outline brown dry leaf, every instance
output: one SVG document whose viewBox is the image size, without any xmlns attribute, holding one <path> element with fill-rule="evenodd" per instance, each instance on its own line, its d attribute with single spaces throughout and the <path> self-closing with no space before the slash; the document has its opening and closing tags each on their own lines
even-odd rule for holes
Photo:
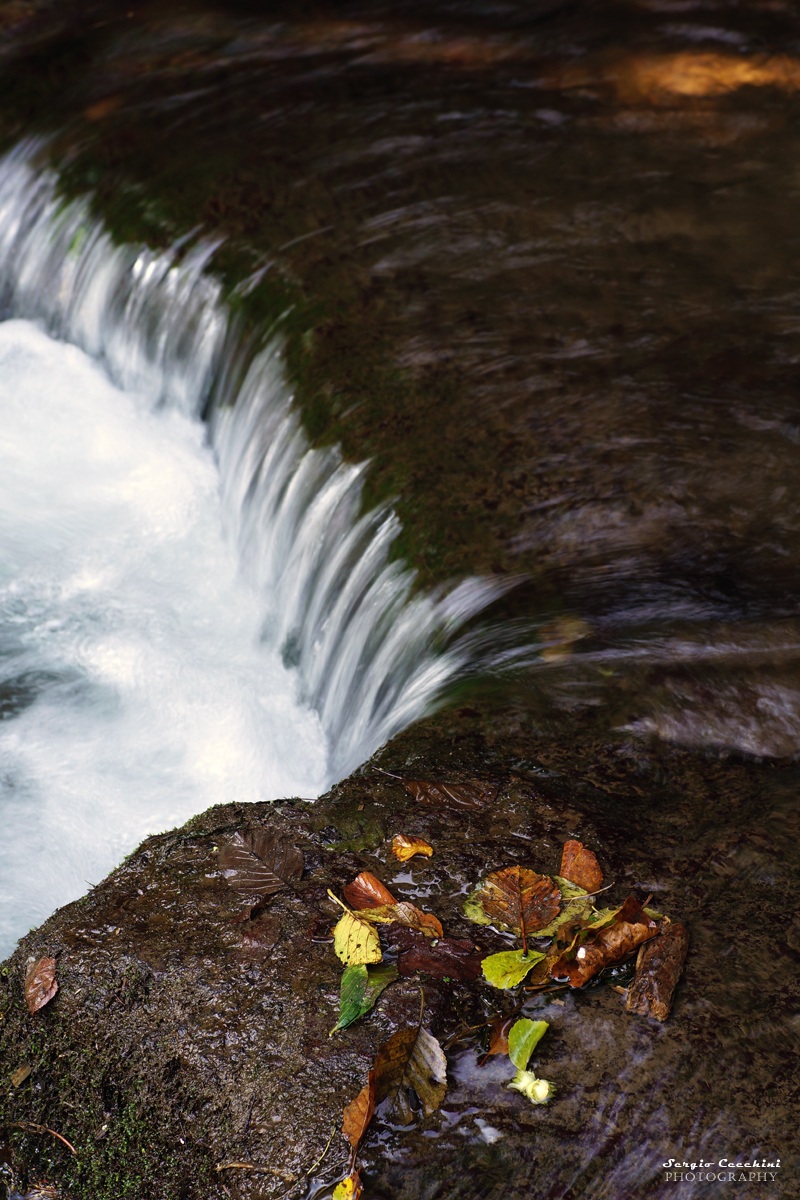
<svg viewBox="0 0 800 1200">
<path fill-rule="evenodd" d="M 10 1079 L 11 1083 L 15 1088 L 20 1086 L 31 1074 L 31 1067 L 29 1064 L 25 1063 L 12 1072 Z"/>
<path fill-rule="evenodd" d="M 304 861 L 302 852 L 284 837 L 274 831 L 259 829 L 241 833 L 236 833 L 220 848 L 218 862 L 228 884 L 242 896 L 255 904 L 288 887 L 303 874 Z"/>
<path fill-rule="evenodd" d="M 449 784 L 430 781 L 412 780 L 403 780 L 404 785 L 417 801 L 433 807 L 444 807 L 459 811 L 481 811 L 496 799 L 499 788 L 497 784 L 475 781 L 465 783 Z"/>
<path fill-rule="evenodd" d="M 27 1005 L 31 1014 L 36 1012 L 52 1000 L 58 990 L 58 984 L 55 977 L 56 963 L 55 958 L 45 957 L 32 964 L 27 970 L 24 987 L 24 992 Z"/>
<path fill-rule="evenodd" d="M 427 841 L 416 835 L 395 834 L 392 840 L 391 847 L 393 855 L 401 862 L 407 861 L 416 855 L 432 856 L 433 848 Z"/>
<path fill-rule="evenodd" d="M 400 1030 L 378 1049 L 375 1064 L 375 1091 L 377 1104 L 392 1097 L 392 1118 L 407 1126 L 415 1118 L 406 1094 L 408 1088 L 413 1088 L 419 1098 L 423 1113 L 428 1116 L 439 1107 L 446 1093 L 446 1060 L 439 1042 L 422 1025 Z"/>
<path fill-rule="evenodd" d="M 398 902 L 392 904 L 361 911 L 360 915 L 364 920 L 376 922 L 382 924 L 391 924 L 395 923 L 421 932 L 430 938 L 443 938 L 443 927 L 435 915 L 424 912 L 409 902 Z"/>
<path fill-rule="evenodd" d="M 448 978 L 459 981 L 470 981 L 480 978 L 483 954 L 469 940 L 441 938 L 434 947 L 421 932 L 410 929 L 404 931 L 406 936 L 405 947 L 398 956 L 397 965 L 400 975 L 407 976 L 421 970 L 436 978 Z"/>
<path fill-rule="evenodd" d="M 567 981 L 571 987 L 581 987 L 604 967 L 622 960 L 641 944 L 655 937 L 660 930 L 656 922 L 645 913 L 636 897 L 631 893 L 610 923 L 594 931 L 590 924 L 570 948 L 550 968 L 551 978 L 558 981 Z"/>
<path fill-rule="evenodd" d="M 361 1140 L 374 1114 L 376 1099 L 376 1075 L 375 1070 L 370 1070 L 367 1082 L 356 1097 L 345 1107 L 343 1117 L 343 1134 L 350 1144 L 355 1155 Z"/>
<path fill-rule="evenodd" d="M 365 871 L 361 873 L 349 884 L 344 887 L 343 894 L 348 903 L 357 911 L 361 911 L 380 908 L 384 906 L 397 904 L 395 898 L 379 879 L 370 872 Z"/>
<path fill-rule="evenodd" d="M 688 931 L 682 923 L 665 921 L 658 936 L 642 945 L 638 954 L 635 975 L 627 994 L 626 1010 L 640 1015 L 651 1016 L 660 1021 L 665 1021 L 669 1015 L 673 994 L 681 975 L 688 948 Z"/>
<path fill-rule="evenodd" d="M 243 958 L 255 961 L 266 958 L 269 952 L 279 939 L 281 928 L 281 921 L 277 916 L 269 914 L 264 914 L 247 923 L 242 932 L 241 954 Z"/>
<path fill-rule="evenodd" d="M 490 1023 L 491 1035 L 488 1049 L 479 1061 L 479 1066 L 483 1064 L 488 1057 L 499 1054 L 507 1054 L 509 1049 L 508 1033 L 516 1020 L 516 1016 L 506 1017 L 499 1015 L 492 1019 Z"/>
<path fill-rule="evenodd" d="M 580 841 L 572 839 L 564 843 L 558 875 L 582 888 L 588 893 L 594 893 L 601 887 L 603 880 L 603 874 L 596 857 L 593 852 L 584 847 Z"/>
<path fill-rule="evenodd" d="M 547 926 L 559 913 L 562 897 L 559 889 L 550 876 L 542 876 L 531 870 L 515 865 L 490 874 L 483 883 L 478 898 L 486 915 L 502 924 L 520 936 L 523 942 L 523 951 L 527 953 L 527 936 Z"/>
</svg>

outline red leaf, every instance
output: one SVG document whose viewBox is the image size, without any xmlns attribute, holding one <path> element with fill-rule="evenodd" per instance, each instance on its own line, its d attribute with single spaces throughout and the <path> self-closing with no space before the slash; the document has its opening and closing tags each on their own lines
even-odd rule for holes
<svg viewBox="0 0 800 1200">
<path fill-rule="evenodd" d="M 497 784 L 475 781 L 455 784 L 416 780 L 403 780 L 404 785 L 417 801 L 430 806 L 447 808 L 459 811 L 481 811 L 495 800 L 499 789 Z"/>
<path fill-rule="evenodd" d="M 424 935 L 409 930 L 415 934 L 416 941 L 399 955 L 397 965 L 400 974 L 405 977 L 420 970 L 438 978 L 448 978 L 459 981 L 473 981 L 481 976 L 481 963 L 483 956 L 468 939 L 440 939 L 434 947 Z"/>
<path fill-rule="evenodd" d="M 375 1070 L 370 1070 L 367 1082 L 357 1096 L 345 1107 L 343 1117 L 343 1131 L 344 1135 L 350 1143 L 354 1155 L 375 1110 L 376 1093 Z"/>
<path fill-rule="evenodd" d="M 58 991 L 58 984 L 55 977 L 56 963 L 55 958 L 45 957 L 30 965 L 26 974 L 24 992 L 27 1005 L 31 1014 L 35 1013 L 50 1001 Z"/>
<path fill-rule="evenodd" d="M 397 904 L 396 899 L 377 877 L 369 872 L 362 872 L 349 884 L 344 887 L 343 892 L 345 898 L 354 910 L 361 911 Z"/>
<path fill-rule="evenodd" d="M 594 893 L 601 887 L 603 880 L 603 874 L 596 857 L 593 852 L 585 848 L 579 840 L 568 840 L 564 845 L 559 873 L 560 877 L 570 881 L 590 893 Z"/>
</svg>

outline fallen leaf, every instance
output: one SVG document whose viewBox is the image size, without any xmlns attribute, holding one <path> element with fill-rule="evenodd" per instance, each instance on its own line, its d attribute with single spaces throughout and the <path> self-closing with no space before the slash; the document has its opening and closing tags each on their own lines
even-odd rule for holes
<svg viewBox="0 0 800 1200">
<path fill-rule="evenodd" d="M 220 848 L 218 861 L 227 882 L 236 891 L 248 900 L 256 903 L 288 887 L 303 874 L 304 861 L 302 852 L 284 837 L 274 831 L 259 829 L 243 833 L 236 833 Z"/>
<path fill-rule="evenodd" d="M 518 1070 L 526 1070 L 531 1055 L 536 1046 L 549 1027 L 549 1023 L 543 1020 L 535 1021 L 525 1018 L 521 1018 L 514 1023 L 510 1030 L 508 1037 L 508 1053 L 512 1063 Z"/>
<path fill-rule="evenodd" d="M 391 905 L 383 906 L 361 911 L 359 915 L 365 920 L 386 924 L 396 923 L 418 931 L 431 938 L 441 938 L 443 934 L 443 929 L 439 920 L 432 914 L 424 912 L 409 902 L 399 902 Z"/>
<path fill-rule="evenodd" d="M 631 893 L 618 911 L 603 917 L 599 929 L 596 923 L 581 931 L 570 949 L 560 956 L 550 969 L 551 979 L 568 982 L 570 987 L 581 987 L 606 966 L 621 961 L 637 947 L 656 936 L 659 931 L 657 924 L 645 913 L 636 897 Z"/>
<path fill-rule="evenodd" d="M 352 908 L 358 911 L 368 910 L 396 904 L 396 899 L 377 877 L 369 872 L 362 872 L 349 884 L 344 887 L 343 895 Z"/>
<path fill-rule="evenodd" d="M 438 978 L 448 978 L 458 981 L 471 981 L 481 976 L 481 953 L 469 940 L 440 938 L 435 946 L 419 931 L 407 930 L 416 940 L 399 954 L 397 964 L 400 975 L 407 976 L 420 970 Z"/>
<path fill-rule="evenodd" d="M 527 936 L 547 926 L 559 913 L 562 898 L 560 890 L 551 877 L 540 875 L 531 870 L 515 865 L 490 874 L 482 883 L 478 899 L 486 915 L 503 927 L 522 937 L 523 950 L 527 949 Z"/>
<path fill-rule="evenodd" d="M 392 982 L 398 978 L 398 967 L 385 964 L 369 967 L 363 964 L 347 966 L 343 974 L 340 987 L 340 1013 L 338 1022 L 331 1031 L 331 1035 L 350 1026 L 372 1008 L 383 990 Z"/>
<path fill-rule="evenodd" d="M 404 785 L 416 800 L 429 806 L 450 808 L 459 811 L 481 811 L 496 799 L 499 789 L 498 785 L 479 781 L 455 784 L 446 784 L 437 782 L 417 780 L 403 780 Z"/>
<path fill-rule="evenodd" d="M 359 1172 L 355 1171 L 337 1184 L 333 1192 L 332 1200 L 360 1200 L 363 1190 L 360 1180 Z"/>
<path fill-rule="evenodd" d="M 554 876 L 553 879 L 561 894 L 563 906 L 558 915 L 546 926 L 536 931 L 535 938 L 552 937 L 564 926 L 579 922 L 584 923 L 590 919 L 593 912 L 592 900 L 585 890 L 574 883 L 560 876 Z"/>
<path fill-rule="evenodd" d="M 489 1056 L 508 1053 L 508 1033 L 514 1021 L 514 1017 L 504 1017 L 500 1015 L 492 1019 L 490 1023 L 491 1034 L 488 1048 L 477 1064 L 481 1067 Z"/>
<path fill-rule="evenodd" d="M 665 1021 L 669 1015 L 673 994 L 681 975 L 688 948 L 688 932 L 681 922 L 665 922 L 658 936 L 641 945 L 637 959 L 635 976 L 628 990 L 626 1010 L 640 1015 L 651 1016 L 660 1021 Z"/>
<path fill-rule="evenodd" d="M 446 1093 L 446 1059 L 439 1042 L 421 1025 L 400 1030 L 378 1049 L 375 1062 L 376 1103 L 380 1103 L 387 1098 L 392 1100 L 391 1112 L 394 1119 L 406 1126 L 415 1118 L 407 1096 L 407 1089 L 411 1087 L 418 1096 L 423 1113 L 428 1116 L 439 1107 Z"/>
<path fill-rule="evenodd" d="M 31 1014 L 36 1012 L 52 1000 L 58 990 L 58 984 L 55 977 L 56 965 L 56 959 L 49 957 L 43 957 L 28 968 L 25 979 L 24 992 L 27 1005 Z"/>
<path fill-rule="evenodd" d="M 15 1088 L 20 1086 L 31 1074 L 31 1066 L 26 1063 L 19 1066 L 10 1076 L 10 1081 Z"/>
<path fill-rule="evenodd" d="M 483 975 L 492 986 L 502 989 L 508 989 L 518 985 L 537 963 L 541 962 L 546 957 L 542 952 L 518 950 L 504 951 L 487 956 L 483 959 L 481 964 Z"/>
<path fill-rule="evenodd" d="M 355 1098 L 345 1107 L 343 1115 L 343 1134 L 350 1144 L 355 1157 L 360 1142 L 374 1114 L 376 1099 L 376 1087 L 375 1070 L 370 1070 L 367 1082 Z"/>
<path fill-rule="evenodd" d="M 380 962 L 382 957 L 378 933 L 371 924 L 355 913 L 344 912 L 334 930 L 334 948 L 337 955 L 346 965 L 370 964 Z"/>
<path fill-rule="evenodd" d="M 596 857 L 593 852 L 584 847 L 580 841 L 572 839 L 564 843 L 559 874 L 562 878 L 578 885 L 588 893 L 595 893 L 603 883 L 603 874 Z"/>
<path fill-rule="evenodd" d="M 429 857 L 433 855 L 433 847 L 425 840 L 415 835 L 396 834 L 392 839 L 391 848 L 394 855 L 400 862 L 406 862 L 417 854 Z"/>
</svg>

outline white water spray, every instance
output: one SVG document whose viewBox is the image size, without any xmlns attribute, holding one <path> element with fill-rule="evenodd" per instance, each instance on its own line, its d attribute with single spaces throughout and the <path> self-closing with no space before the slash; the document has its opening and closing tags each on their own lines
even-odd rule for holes
<svg viewBox="0 0 800 1200">
<path fill-rule="evenodd" d="M 453 634 L 501 590 L 491 582 L 469 581 L 448 595 L 413 594 L 413 573 L 388 558 L 398 521 L 389 510 L 361 512 L 361 466 L 345 464 L 336 449 L 311 450 L 292 407 L 276 341 L 238 370 L 236 336 L 208 266 L 210 247 L 170 256 L 113 244 L 82 202 L 65 204 L 56 197 L 54 176 L 35 167 L 36 147 L 26 147 L 0 162 L 0 307 L 9 320 L 0 326 L 0 758 L 0 955 L 30 925 L 95 883 L 147 834 L 168 827 L 215 803 L 299 794 L 314 797 L 432 706 L 470 658 Z"/>
</svg>

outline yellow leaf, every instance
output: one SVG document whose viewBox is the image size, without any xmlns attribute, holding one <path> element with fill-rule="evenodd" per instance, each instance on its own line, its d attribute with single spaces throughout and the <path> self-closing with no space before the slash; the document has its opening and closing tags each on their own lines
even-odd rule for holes
<svg viewBox="0 0 800 1200">
<path fill-rule="evenodd" d="M 414 835 L 397 834 L 392 838 L 391 849 L 395 857 L 402 862 L 407 861 L 416 855 L 432 856 L 433 848 L 426 840 Z"/>
<path fill-rule="evenodd" d="M 360 1182 L 358 1173 L 351 1175 L 339 1182 L 334 1190 L 332 1200 L 359 1200 L 363 1190 Z"/>
<path fill-rule="evenodd" d="M 424 912 L 409 902 L 400 902 L 392 905 L 386 905 L 362 911 L 359 915 L 367 921 L 386 924 L 396 923 L 418 931 L 431 938 L 443 938 L 443 929 L 441 923 L 433 914 Z"/>
<path fill-rule="evenodd" d="M 334 930 L 334 948 L 337 955 L 346 965 L 360 965 L 380 962 L 382 958 L 378 934 L 372 925 L 357 915 L 348 911 L 343 914 Z"/>
</svg>

